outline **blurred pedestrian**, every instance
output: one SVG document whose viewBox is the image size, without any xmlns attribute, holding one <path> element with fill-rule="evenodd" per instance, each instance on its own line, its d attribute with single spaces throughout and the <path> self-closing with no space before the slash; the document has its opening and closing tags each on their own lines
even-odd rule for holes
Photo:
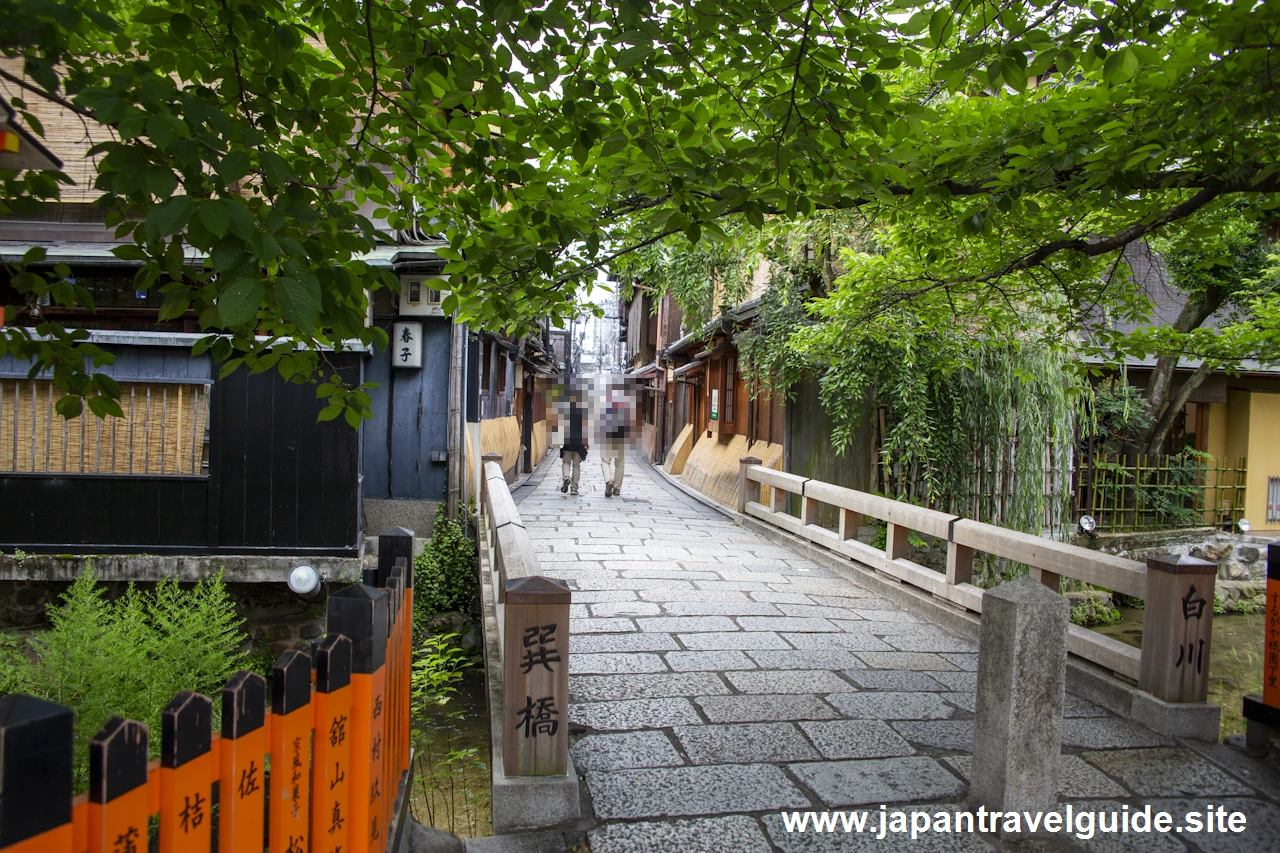
<svg viewBox="0 0 1280 853">
<path fill-rule="evenodd" d="M 574 388 L 570 392 L 566 434 L 560 453 L 562 461 L 562 484 L 560 489 L 562 493 L 571 491 L 573 495 L 579 494 L 580 467 L 588 452 L 589 444 L 586 439 L 586 416 L 587 412 L 580 389 Z"/>
</svg>

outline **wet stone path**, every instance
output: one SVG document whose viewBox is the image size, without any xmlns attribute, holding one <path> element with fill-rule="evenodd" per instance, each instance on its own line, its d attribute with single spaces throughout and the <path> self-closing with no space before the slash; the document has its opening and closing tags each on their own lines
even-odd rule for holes
<svg viewBox="0 0 1280 853">
<path fill-rule="evenodd" d="M 867 808 L 878 813 L 881 804 L 957 810 L 966 797 L 975 704 L 977 644 L 958 638 L 687 497 L 635 460 L 620 497 L 605 498 L 598 467 L 585 464 L 581 496 L 560 494 L 556 459 L 543 476 L 517 492 L 520 513 L 536 545 L 544 575 L 566 579 L 574 590 L 570 683 L 573 758 L 588 787 L 597 823 L 588 835 L 593 853 L 870 850 L 889 849 L 984 851 L 1002 848 L 999 839 L 974 835 L 928 836 L 915 842 L 860 835 L 786 832 L 781 811 Z M 1081 808 L 1153 805 L 1181 813 L 1207 801 L 1248 812 L 1251 831 L 1242 836 L 1196 836 L 1198 848 L 1177 836 L 1127 835 L 1046 848 L 1120 851 L 1271 850 L 1280 836 L 1280 808 L 1224 758 L 1227 747 L 1184 745 L 1069 694 L 1064 725 L 1060 798 Z"/>
</svg>

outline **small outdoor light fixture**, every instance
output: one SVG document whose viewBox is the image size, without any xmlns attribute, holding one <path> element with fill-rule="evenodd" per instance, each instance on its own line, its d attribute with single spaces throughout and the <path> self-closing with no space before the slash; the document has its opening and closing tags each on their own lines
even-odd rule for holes
<svg viewBox="0 0 1280 853">
<path fill-rule="evenodd" d="M 1237 521 L 1237 527 L 1240 533 L 1245 534 L 1249 533 L 1251 529 L 1251 524 L 1246 518 L 1242 518 Z"/>
<path fill-rule="evenodd" d="M 1078 524 L 1080 531 L 1090 536 L 1096 536 L 1097 522 L 1091 515 L 1085 514 L 1078 519 Z"/>
<path fill-rule="evenodd" d="M 291 569 L 288 578 L 288 585 L 291 591 L 303 597 L 308 598 L 315 596 L 320 589 L 323 579 L 315 567 L 305 564 L 295 566 Z"/>
</svg>

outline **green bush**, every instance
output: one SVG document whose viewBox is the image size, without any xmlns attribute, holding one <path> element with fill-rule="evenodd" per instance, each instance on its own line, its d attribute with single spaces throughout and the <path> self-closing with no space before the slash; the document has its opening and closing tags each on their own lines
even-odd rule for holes
<svg viewBox="0 0 1280 853">
<path fill-rule="evenodd" d="M 220 574 L 185 591 L 173 580 L 162 581 L 148 592 L 131 585 L 121 598 L 107 601 L 92 569 L 87 569 L 65 594 L 61 606 L 49 605 L 50 628 L 29 639 L 35 661 L 22 654 L 11 637 L 0 643 L 0 688 L 28 693 L 71 708 L 74 714 L 76 791 L 87 789 L 88 741 L 109 718 L 116 715 L 146 723 L 151 731 L 150 745 L 153 757 L 159 754 L 161 711 L 177 692 L 186 689 L 213 696 L 240 665 L 245 637 Z M 215 728 L 219 725 L 220 701 L 213 701 Z"/>
<path fill-rule="evenodd" d="M 442 508 L 437 513 L 433 534 L 423 551 L 414 560 L 414 586 L 415 624 L 434 613 L 469 610 L 477 589 L 477 555 L 475 543 L 468 537 L 462 522 L 448 519 Z"/>
</svg>

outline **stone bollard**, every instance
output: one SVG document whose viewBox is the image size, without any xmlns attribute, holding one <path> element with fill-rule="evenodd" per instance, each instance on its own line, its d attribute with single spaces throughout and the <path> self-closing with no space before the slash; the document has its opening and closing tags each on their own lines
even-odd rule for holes
<svg viewBox="0 0 1280 853">
<path fill-rule="evenodd" d="M 760 482 L 749 480 L 747 476 L 747 468 L 752 465 L 762 465 L 762 460 L 758 458 L 749 456 L 740 458 L 740 463 L 737 498 L 737 511 L 745 514 L 747 502 L 760 502 Z"/>
<path fill-rule="evenodd" d="M 1207 697 L 1212 630 L 1215 579 L 1218 568 L 1216 564 L 1188 556 L 1158 555 L 1147 559 L 1147 595 L 1145 601 L 1139 687 L 1159 699 L 1171 703 L 1204 703 Z"/>
<path fill-rule="evenodd" d="M 969 801 L 971 806 L 1002 811 L 1048 811 L 1056 806 L 1058 793 L 1058 770 L 1063 716 L 1069 609 L 1068 601 L 1028 575 L 985 592 L 981 619 L 975 728 Z"/>
<path fill-rule="evenodd" d="M 568 683 L 570 645 L 569 620 L 571 594 L 566 581 L 536 576 L 506 579 L 505 646 L 503 653 L 504 679 L 503 757 L 505 774 L 509 776 L 542 776 L 566 774 L 568 763 L 569 704 Z"/>
</svg>

